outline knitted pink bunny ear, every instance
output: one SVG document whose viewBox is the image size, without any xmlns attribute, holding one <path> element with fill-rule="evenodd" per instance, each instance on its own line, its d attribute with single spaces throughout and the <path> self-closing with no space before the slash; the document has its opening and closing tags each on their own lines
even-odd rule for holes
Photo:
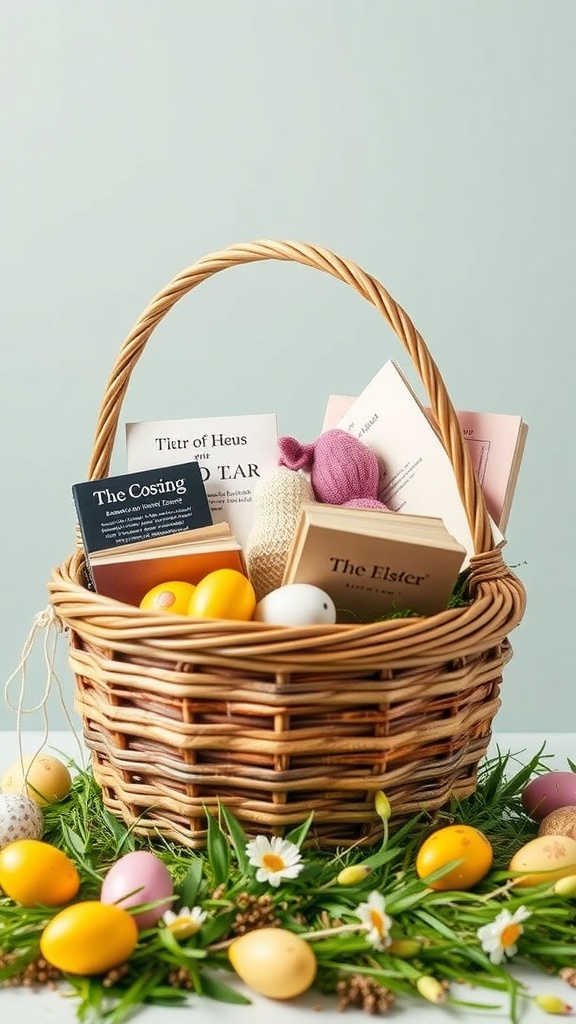
<svg viewBox="0 0 576 1024">
<path fill-rule="evenodd" d="M 288 436 L 278 438 L 279 457 L 278 464 L 293 470 L 298 470 L 303 469 L 309 472 L 314 461 L 314 444 L 301 445 L 295 438 Z"/>
<path fill-rule="evenodd" d="M 279 450 L 279 464 L 292 469 L 302 469 L 309 472 L 312 486 L 316 499 L 323 503 L 357 505 L 385 510 L 386 506 L 378 500 L 379 470 L 377 456 L 359 440 L 345 431 L 336 428 L 323 433 L 314 443 L 302 445 L 293 437 L 281 437 L 278 442 Z"/>
</svg>

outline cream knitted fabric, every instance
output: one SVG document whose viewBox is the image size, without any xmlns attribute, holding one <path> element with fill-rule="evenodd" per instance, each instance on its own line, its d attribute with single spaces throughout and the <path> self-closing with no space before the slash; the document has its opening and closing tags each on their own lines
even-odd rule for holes
<svg viewBox="0 0 576 1024">
<path fill-rule="evenodd" d="M 301 472 L 278 466 L 258 482 L 253 495 L 254 520 L 246 545 L 245 551 L 248 574 L 258 600 L 281 585 L 287 556 L 302 504 L 315 501 L 311 485 L 307 477 Z"/>
</svg>

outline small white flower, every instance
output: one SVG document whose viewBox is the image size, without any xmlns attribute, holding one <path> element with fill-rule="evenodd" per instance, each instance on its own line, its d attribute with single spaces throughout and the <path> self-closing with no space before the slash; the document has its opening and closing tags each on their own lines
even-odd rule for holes
<svg viewBox="0 0 576 1024">
<path fill-rule="evenodd" d="M 162 920 L 167 927 L 177 940 L 181 940 L 185 939 L 197 933 L 200 929 L 207 916 L 205 912 L 198 905 L 193 908 L 182 907 L 177 913 L 171 910 L 167 910 L 162 916 Z"/>
<path fill-rule="evenodd" d="M 291 879 L 297 877 L 304 866 L 301 860 L 301 854 L 297 845 L 279 837 L 267 837 L 259 835 L 247 844 L 246 851 L 251 865 L 257 867 L 256 878 L 259 882 L 267 882 L 274 887 L 278 887 L 283 878 Z"/>
<path fill-rule="evenodd" d="M 359 904 L 357 914 L 368 933 L 366 937 L 368 943 L 380 950 L 386 949 L 391 943 L 390 930 L 392 922 L 390 918 L 385 912 L 385 899 L 378 891 L 372 891 L 366 902 Z"/>
<path fill-rule="evenodd" d="M 498 965 L 507 957 L 513 957 L 517 951 L 517 940 L 523 932 L 522 922 L 528 919 L 532 914 L 522 905 L 513 913 L 505 909 L 498 914 L 492 922 L 479 928 L 477 934 L 484 952 L 488 953 L 492 963 Z"/>
</svg>

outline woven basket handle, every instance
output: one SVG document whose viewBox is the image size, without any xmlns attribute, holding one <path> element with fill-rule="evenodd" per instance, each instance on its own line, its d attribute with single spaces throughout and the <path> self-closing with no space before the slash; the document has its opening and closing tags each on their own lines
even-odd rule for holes
<svg viewBox="0 0 576 1024">
<path fill-rule="evenodd" d="M 326 249 L 299 242 L 262 240 L 251 243 L 235 245 L 205 256 L 173 278 L 151 301 L 141 314 L 121 348 L 107 383 L 97 423 L 88 474 L 90 479 L 100 479 L 109 475 L 111 458 L 122 405 L 132 372 L 153 330 L 178 300 L 214 274 L 234 266 L 267 260 L 276 260 L 299 263 L 327 273 L 352 287 L 365 299 L 374 305 L 395 332 L 407 351 L 423 383 L 445 447 L 451 461 L 459 491 L 465 507 L 476 554 L 491 550 L 493 546 L 490 522 L 484 498 L 454 409 L 441 376 L 423 339 L 402 307 L 398 305 L 381 284 L 357 265 Z"/>
</svg>

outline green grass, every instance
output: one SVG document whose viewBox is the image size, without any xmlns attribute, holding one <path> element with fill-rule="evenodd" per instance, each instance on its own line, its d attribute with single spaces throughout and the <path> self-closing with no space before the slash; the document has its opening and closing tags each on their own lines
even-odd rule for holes
<svg viewBox="0 0 576 1024">
<path fill-rule="evenodd" d="M 512 851 L 536 835 L 537 825 L 523 814 L 520 795 L 528 780 L 548 769 L 544 749 L 522 762 L 518 755 L 499 754 L 481 764 L 476 792 L 465 800 L 453 801 L 432 816 L 422 814 L 405 823 L 383 820 L 382 841 L 370 851 L 355 848 L 324 852 L 306 844 L 310 819 L 288 837 L 300 847 L 304 866 L 297 878 L 283 882 L 277 890 L 257 880 L 246 855 L 247 836 L 234 816 L 223 806 L 218 816 L 208 816 L 207 848 L 195 853 L 160 837 L 155 842 L 135 836 L 106 809 L 90 772 L 75 768 L 73 788 L 65 801 L 45 809 L 45 840 L 65 851 L 77 866 L 82 880 L 78 899 L 98 898 L 104 874 L 122 855 L 136 849 L 151 849 L 167 865 L 175 884 L 176 906 L 200 906 L 208 915 L 199 933 L 180 943 L 164 925 L 141 932 L 137 948 L 128 962 L 108 976 L 63 978 L 65 989 L 73 989 L 79 1022 L 121 1024 L 144 1004 L 181 1005 L 192 993 L 200 997 L 246 1003 L 234 985 L 226 947 L 246 923 L 275 924 L 308 937 L 318 961 L 317 988 L 342 999 L 342 985 L 367 1010 L 384 990 L 400 1002 L 424 998 L 419 991 L 422 975 L 439 981 L 447 1005 L 457 1004 L 450 987 L 457 981 L 494 990 L 494 1007 L 507 1003 L 510 1019 L 516 1021 L 527 994 L 503 965 L 492 964 L 482 948 L 476 931 L 505 908 L 512 912 L 523 904 L 532 915 L 525 921 L 516 960 L 527 962 L 549 975 L 576 964 L 576 899 L 557 894 L 551 885 L 516 890 L 506 869 Z M 431 830 L 459 821 L 480 829 L 489 838 L 495 855 L 492 870 L 471 892 L 437 892 L 420 881 L 413 866 L 419 845 Z M 0 984 L 21 984 L 26 970 L 37 980 L 40 934 L 55 910 L 22 907 L 0 896 Z M 394 946 L 380 950 L 369 944 L 356 910 L 373 891 L 383 894 Z M 344 866 L 367 864 L 370 869 L 354 886 L 338 884 L 338 875 Z"/>
</svg>

